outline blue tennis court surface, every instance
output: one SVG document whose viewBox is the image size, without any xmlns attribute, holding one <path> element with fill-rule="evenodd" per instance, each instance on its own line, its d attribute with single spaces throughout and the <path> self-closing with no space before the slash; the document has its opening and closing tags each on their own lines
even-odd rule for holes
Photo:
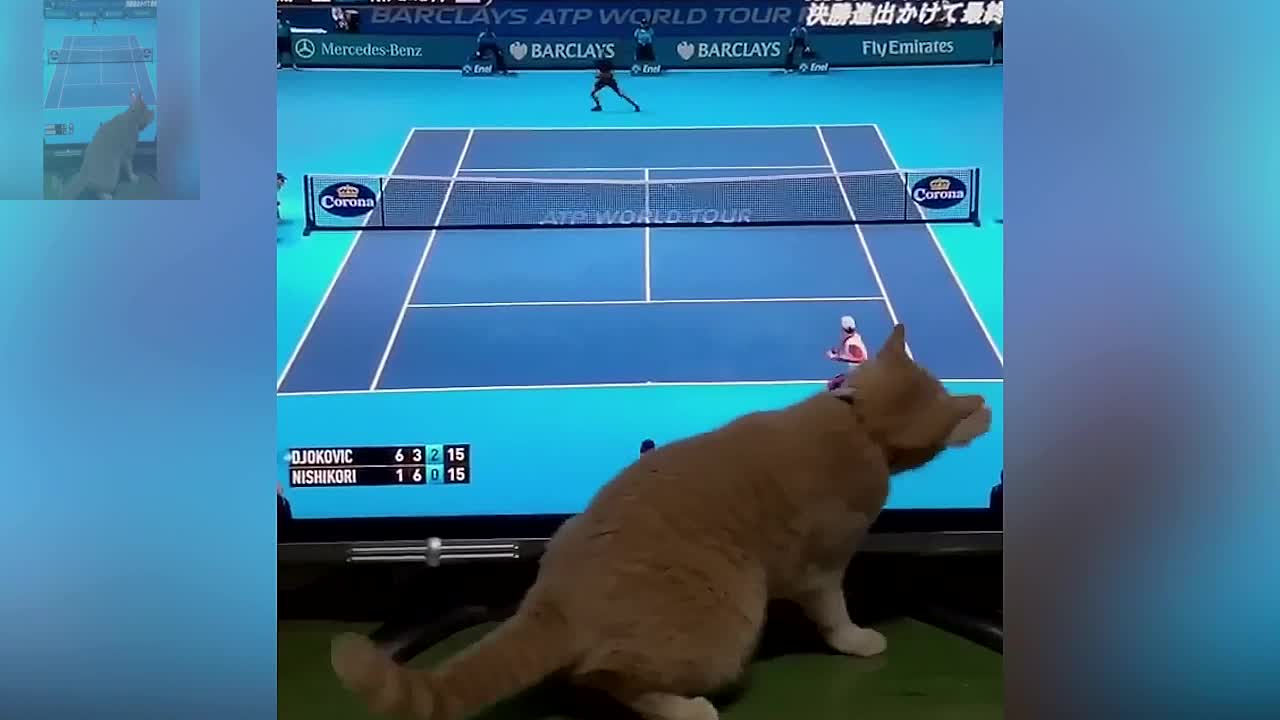
<svg viewBox="0 0 1280 720">
<path fill-rule="evenodd" d="M 661 384 L 813 383 L 837 371 L 822 353 L 835 342 L 841 315 L 853 315 L 869 345 L 878 345 L 896 321 L 907 324 L 912 355 L 938 376 L 950 381 L 999 381 L 1003 359 L 928 225 L 879 225 L 858 227 L 629 228 L 613 229 L 394 231 L 360 232 L 282 374 L 278 390 L 285 395 L 376 391 L 618 386 Z M 899 169 L 878 125 L 862 124 L 640 128 L 416 129 L 409 133 L 389 173 L 395 175 L 644 180 L 721 177 L 727 178 Z"/>
<path fill-rule="evenodd" d="M 45 109 L 123 107 L 128 105 L 131 92 L 136 91 L 148 105 L 154 105 L 156 99 L 147 64 L 142 62 L 78 62 L 57 65 L 49 85 L 44 104 Z M 93 36 L 71 35 L 63 37 L 60 52 L 64 54 L 91 54 L 139 50 L 143 47 L 134 34 Z"/>
</svg>

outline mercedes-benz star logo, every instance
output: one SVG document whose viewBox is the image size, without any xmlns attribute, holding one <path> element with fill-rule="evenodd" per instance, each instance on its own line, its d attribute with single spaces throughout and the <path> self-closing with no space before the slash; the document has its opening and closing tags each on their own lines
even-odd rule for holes
<svg viewBox="0 0 1280 720">
<path fill-rule="evenodd" d="M 313 41 L 308 38 L 302 38 L 297 41 L 295 45 L 295 53 L 299 58 L 306 59 L 310 59 L 315 55 L 316 49 Z"/>
</svg>

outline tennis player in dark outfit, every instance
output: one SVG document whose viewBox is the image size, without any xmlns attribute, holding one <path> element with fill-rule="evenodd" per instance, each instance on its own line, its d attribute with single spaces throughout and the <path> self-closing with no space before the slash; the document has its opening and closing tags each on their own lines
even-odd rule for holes
<svg viewBox="0 0 1280 720">
<path fill-rule="evenodd" d="M 285 186 L 287 179 L 283 173 L 277 172 L 277 194 Z M 277 203 L 277 217 L 279 221 L 281 219 L 280 202 L 278 198 Z"/>
<path fill-rule="evenodd" d="M 811 56 L 813 52 L 808 42 L 807 35 L 807 28 L 798 24 L 791 29 L 789 35 L 790 41 L 786 54 L 786 58 L 784 68 L 788 73 L 796 69 L 795 57 L 798 53 L 801 58 Z"/>
<path fill-rule="evenodd" d="M 508 72 L 505 61 L 505 56 L 498 44 L 497 38 L 491 26 L 487 26 L 477 37 L 477 48 L 473 60 L 481 60 L 490 55 L 494 58 L 495 71 L 503 75 Z"/>
<path fill-rule="evenodd" d="M 639 105 L 621 90 L 614 75 L 612 63 L 606 60 L 602 60 L 598 63 L 595 82 L 591 94 L 594 104 L 592 111 L 602 111 L 598 94 L 603 89 L 608 88 L 632 105 L 637 113 L 641 110 Z"/>
</svg>

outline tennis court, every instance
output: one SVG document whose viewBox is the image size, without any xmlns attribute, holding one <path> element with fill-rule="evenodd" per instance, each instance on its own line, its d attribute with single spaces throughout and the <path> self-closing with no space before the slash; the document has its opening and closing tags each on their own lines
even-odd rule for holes
<svg viewBox="0 0 1280 720">
<path fill-rule="evenodd" d="M 282 393 L 424 389 L 603 386 L 663 383 L 815 382 L 834 372 L 822 353 L 844 314 L 853 314 L 869 343 L 879 342 L 897 320 L 908 324 L 913 355 L 941 377 L 958 381 L 997 381 L 1002 377 L 1000 355 L 928 224 L 871 226 L 559 228 L 539 231 L 503 230 L 375 231 L 361 232 L 279 383 Z M 595 129 L 417 129 L 410 132 L 391 170 L 391 175 L 632 181 L 697 178 L 742 178 L 731 188 L 738 206 L 760 205 L 781 190 L 768 178 L 899 169 L 878 125 L 864 125 Z M 475 215 L 465 204 L 486 202 L 482 196 L 460 193 L 429 208 L 440 215 Z M 791 192 L 827 193 L 799 181 Z"/>
<path fill-rule="evenodd" d="M 50 59 L 55 65 L 44 103 L 44 109 L 125 107 L 129 102 L 131 92 L 137 92 L 147 104 L 153 105 L 156 99 L 146 60 L 150 49 L 143 46 L 135 34 L 93 35 L 64 35 L 60 48 L 53 49 Z"/>
</svg>

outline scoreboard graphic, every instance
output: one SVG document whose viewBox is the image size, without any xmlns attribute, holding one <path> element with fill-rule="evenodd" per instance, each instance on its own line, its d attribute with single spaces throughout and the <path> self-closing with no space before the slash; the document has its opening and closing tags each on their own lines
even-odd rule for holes
<svg viewBox="0 0 1280 720">
<path fill-rule="evenodd" d="M 287 451 L 289 484 L 293 488 L 316 487 L 470 484 L 471 449 L 469 444 L 433 444 L 372 447 L 318 448 L 298 448 Z"/>
</svg>

